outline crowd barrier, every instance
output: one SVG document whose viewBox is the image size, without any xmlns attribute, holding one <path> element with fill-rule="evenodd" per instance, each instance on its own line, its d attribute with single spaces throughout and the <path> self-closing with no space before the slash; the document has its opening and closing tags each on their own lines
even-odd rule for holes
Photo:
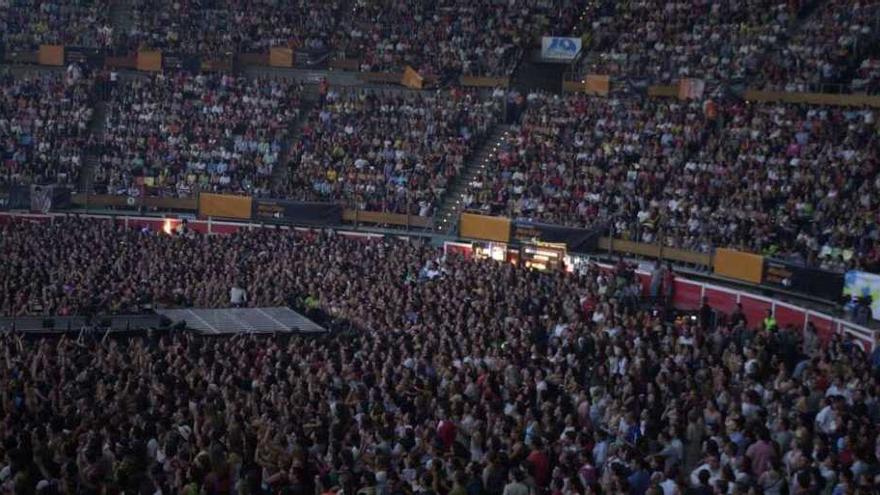
<svg viewBox="0 0 880 495">
<path fill-rule="evenodd" d="M 574 229 L 557 226 L 535 224 L 473 213 L 462 213 L 459 223 L 459 235 L 464 238 L 494 242 L 503 242 L 537 240 L 545 242 L 565 242 L 570 251 L 586 253 L 598 249 L 614 254 L 676 262 L 704 268 L 720 277 L 789 293 L 812 297 L 835 304 L 843 298 L 844 274 L 805 266 L 786 261 L 732 249 L 718 248 L 708 253 L 668 247 L 660 243 L 645 243 L 608 237 L 593 237 L 594 233 L 584 229 Z"/>
<path fill-rule="evenodd" d="M 767 310 L 771 310 L 780 328 L 806 329 L 808 324 L 812 323 L 823 342 L 827 342 L 835 334 L 845 335 L 858 342 L 866 352 L 871 352 L 878 343 L 878 332 L 851 322 L 803 307 L 747 292 L 676 276 L 674 284 L 674 306 L 681 311 L 696 311 L 701 307 L 703 298 L 706 297 L 710 306 L 715 310 L 728 315 L 733 312 L 737 304 L 741 304 L 750 327 L 759 327 L 765 316 Z M 648 296 L 651 274 L 641 270 L 637 272 L 643 287 L 644 294 Z"/>
<path fill-rule="evenodd" d="M 880 96 L 875 96 L 855 94 L 800 93 L 796 92 L 763 91 L 757 90 L 748 90 L 742 95 L 747 101 L 795 103 L 836 106 L 852 106 L 880 108 Z"/>
<path fill-rule="evenodd" d="M 75 206 L 85 208 L 134 209 L 143 208 L 155 210 L 184 212 L 205 218 L 210 217 L 282 223 L 337 225 L 343 222 L 359 224 L 391 225 L 408 228 L 427 229 L 433 228 L 433 218 L 413 215 L 346 209 L 337 204 L 293 201 L 278 199 L 256 199 L 245 196 L 202 193 L 197 196 L 182 198 L 143 196 L 135 198 L 116 195 L 96 195 L 72 194 L 71 203 Z"/>
</svg>

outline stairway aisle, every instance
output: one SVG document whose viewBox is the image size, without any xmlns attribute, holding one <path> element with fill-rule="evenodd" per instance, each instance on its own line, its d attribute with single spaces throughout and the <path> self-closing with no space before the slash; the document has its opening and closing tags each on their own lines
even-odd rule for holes
<svg viewBox="0 0 880 495">
<path fill-rule="evenodd" d="M 435 230 L 441 234 L 455 235 L 458 225 L 458 218 L 464 207 L 463 198 L 467 191 L 468 185 L 484 172 L 493 156 L 506 142 L 511 136 L 511 126 L 501 125 L 495 127 L 493 131 L 467 162 L 463 172 L 458 176 L 445 193 L 435 219 Z"/>
<path fill-rule="evenodd" d="M 83 160 L 76 191 L 87 194 L 94 193 L 94 184 L 96 169 L 98 165 L 100 158 L 99 154 L 95 151 L 87 149 L 83 155 Z M 88 131 L 94 139 L 96 143 L 101 143 L 106 125 L 107 115 L 107 103 L 103 101 L 98 101 L 95 105 L 93 114 L 88 126 Z"/>
<path fill-rule="evenodd" d="M 109 16 L 110 25 L 112 26 L 115 39 L 126 38 L 129 34 L 133 25 L 134 20 L 133 11 L 132 0 L 116 0 L 110 5 Z"/>
<path fill-rule="evenodd" d="M 305 85 L 300 107 L 300 116 L 291 128 L 291 135 L 289 140 L 279 157 L 278 162 L 273 169 L 271 180 L 271 190 L 277 193 L 282 193 L 286 191 L 289 179 L 289 161 L 291 152 L 299 141 L 302 128 L 306 122 L 310 113 L 318 104 L 318 88 L 314 85 Z"/>
</svg>

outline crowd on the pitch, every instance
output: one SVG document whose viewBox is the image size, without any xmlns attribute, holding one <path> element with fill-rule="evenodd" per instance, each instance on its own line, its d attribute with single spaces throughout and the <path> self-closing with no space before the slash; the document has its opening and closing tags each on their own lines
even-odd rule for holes
<svg viewBox="0 0 880 495">
<path fill-rule="evenodd" d="M 444 191 L 465 166 L 465 161 L 499 119 L 501 111 L 497 102 L 481 99 L 476 92 L 457 90 L 422 93 L 362 90 L 338 91 L 334 89 L 328 92 L 319 106 L 312 111 L 302 128 L 290 161 L 286 196 L 303 200 L 341 201 L 363 210 L 432 216 Z"/>
<path fill-rule="evenodd" d="M 878 355 L 866 356 L 855 343 L 838 337 L 823 340 L 814 328 L 777 328 L 771 320 L 749 322 L 741 311 L 715 317 L 702 309 L 698 318 L 665 319 L 663 307 L 642 305 L 643 288 L 625 262 L 605 271 L 592 264 L 574 273 L 540 273 L 506 263 L 466 260 L 411 241 L 353 239 L 340 235 L 259 229 L 225 237 L 124 231 L 101 222 L 58 219 L 55 223 L 6 226 L 0 239 L 5 251 L 2 305 L 24 303 L 19 294 L 38 299 L 47 313 L 69 305 L 92 305 L 120 312 L 132 304 L 229 306 L 229 286 L 244 288 L 248 305 L 259 307 L 287 302 L 332 320 L 348 322 L 356 330 L 317 339 L 275 336 L 197 337 L 181 333 L 130 338 L 89 334 L 37 339 L 4 333 L 0 340 L 0 438 L 0 486 L 8 493 L 77 493 L 288 494 L 337 493 L 490 495 L 612 493 L 653 494 L 876 494 L 880 465 Z"/>
<path fill-rule="evenodd" d="M 135 196 L 146 194 L 189 196 L 197 190 L 244 193 L 259 195 L 268 194 L 273 171 L 289 144 L 291 127 L 299 115 L 299 84 L 283 79 L 251 78 L 221 74 L 200 74 L 170 73 L 143 79 L 119 81 L 112 91 L 95 180 L 97 186 L 108 193 Z"/>
<path fill-rule="evenodd" d="M 93 111 L 94 92 L 94 82 L 75 67 L 63 74 L 47 73 L 36 73 L 15 77 L 5 72 L 0 72 L 0 187 L 18 184 L 31 184 L 56 183 L 76 185 L 86 149 L 91 145 L 88 127 Z"/>
</svg>

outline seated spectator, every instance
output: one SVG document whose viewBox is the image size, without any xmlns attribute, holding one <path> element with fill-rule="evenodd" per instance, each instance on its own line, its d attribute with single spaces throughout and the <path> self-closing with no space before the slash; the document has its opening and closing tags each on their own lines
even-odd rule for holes
<svg viewBox="0 0 880 495">
<path fill-rule="evenodd" d="M 85 76 L 76 66 L 71 66 L 64 75 L 45 73 L 32 74 L 16 77 L 6 72 L 0 72 L 0 161 L 0 188 L 17 184 L 45 184 L 54 183 L 76 186 L 83 161 L 83 155 L 90 144 L 88 127 L 92 114 L 94 80 Z"/>
<path fill-rule="evenodd" d="M 431 216 L 450 181 L 458 175 L 476 146 L 500 116 L 500 104 L 496 101 L 481 101 L 476 93 L 457 90 L 426 93 L 399 91 L 331 91 L 326 96 L 323 106 L 313 110 L 301 132 L 301 139 L 292 154 L 287 195 L 299 200 L 340 201 L 363 210 Z"/>
<path fill-rule="evenodd" d="M 188 196 L 196 190 L 264 195 L 269 194 L 273 169 L 289 144 L 290 128 L 299 115 L 299 87 L 292 81 L 226 75 L 173 73 L 152 76 L 148 79 L 121 82 L 114 91 L 108 108 L 102 155 L 96 173 L 95 185 L 110 194 L 138 195 L 145 194 Z"/>
</svg>

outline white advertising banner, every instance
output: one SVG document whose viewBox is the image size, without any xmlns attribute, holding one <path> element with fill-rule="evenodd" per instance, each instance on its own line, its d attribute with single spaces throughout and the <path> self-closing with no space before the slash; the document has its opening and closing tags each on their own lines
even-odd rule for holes
<svg viewBox="0 0 880 495">
<path fill-rule="evenodd" d="M 546 36 L 542 38 L 542 59 L 549 61 L 570 62 L 574 60 L 580 52 L 582 48 L 582 42 L 581 38 L 573 37 L 552 37 Z"/>
</svg>

